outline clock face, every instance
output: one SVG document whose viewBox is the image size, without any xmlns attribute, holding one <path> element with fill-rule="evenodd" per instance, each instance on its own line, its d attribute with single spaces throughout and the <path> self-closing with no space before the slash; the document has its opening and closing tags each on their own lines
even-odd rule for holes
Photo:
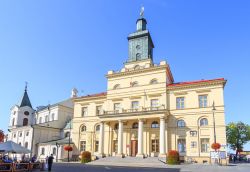
<svg viewBox="0 0 250 172">
<path fill-rule="evenodd" d="M 137 45 L 136 48 L 138 50 L 141 48 L 140 45 Z"/>
<path fill-rule="evenodd" d="M 30 114 L 28 113 L 30 112 L 26 111 L 25 110 L 24 115 L 28 116 Z"/>
</svg>

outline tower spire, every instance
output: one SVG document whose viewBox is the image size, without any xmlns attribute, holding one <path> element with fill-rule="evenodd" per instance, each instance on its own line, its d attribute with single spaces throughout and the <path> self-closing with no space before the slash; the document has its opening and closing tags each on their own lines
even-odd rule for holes
<svg viewBox="0 0 250 172">
<path fill-rule="evenodd" d="M 19 107 L 22 107 L 27 106 L 32 108 L 32 106 L 28 95 L 27 90 L 28 82 L 25 82 L 25 88 L 24 93 L 21 100 L 19 104 Z"/>
</svg>

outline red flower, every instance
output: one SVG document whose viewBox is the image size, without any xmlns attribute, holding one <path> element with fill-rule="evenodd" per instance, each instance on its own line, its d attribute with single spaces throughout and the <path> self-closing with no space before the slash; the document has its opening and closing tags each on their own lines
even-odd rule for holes
<svg viewBox="0 0 250 172">
<path fill-rule="evenodd" d="M 221 145 L 218 143 L 213 143 L 211 147 L 213 148 L 211 149 L 217 150 L 221 148 Z"/>
<path fill-rule="evenodd" d="M 65 146 L 64 149 L 66 151 L 73 151 L 73 148 L 70 146 Z"/>
</svg>

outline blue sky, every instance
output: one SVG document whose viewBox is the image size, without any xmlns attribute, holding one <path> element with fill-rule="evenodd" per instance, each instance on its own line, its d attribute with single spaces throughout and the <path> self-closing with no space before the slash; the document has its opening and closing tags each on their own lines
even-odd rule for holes
<svg viewBox="0 0 250 172">
<path fill-rule="evenodd" d="M 176 82 L 218 78 L 225 77 L 228 81 L 225 90 L 226 122 L 235 121 L 242 121 L 250 124 L 249 112 L 246 108 L 249 106 L 250 70 L 249 66 L 250 62 L 250 1 L 246 0 L 162 0 L 104 0 L 24 0 L 20 1 L 2 0 L 0 4 L 0 98 L 0 128 L 6 131 L 9 120 L 10 108 L 20 100 L 24 90 L 25 81 L 29 82 L 28 92 L 33 106 L 45 105 L 68 98 L 73 87 L 77 87 L 81 95 L 106 91 L 106 80 L 104 76 L 109 69 L 119 70 L 128 57 L 128 45 L 127 38 L 128 34 L 135 31 L 135 22 L 139 15 L 140 5 L 145 5 L 145 16 L 155 45 L 154 54 L 154 59 L 156 63 L 164 59 L 169 63 Z M 250 150 L 249 144 L 246 149 Z"/>
</svg>

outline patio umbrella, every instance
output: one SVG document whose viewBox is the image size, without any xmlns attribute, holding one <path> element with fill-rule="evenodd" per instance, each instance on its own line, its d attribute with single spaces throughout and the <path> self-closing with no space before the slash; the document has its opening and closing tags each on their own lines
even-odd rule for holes
<svg viewBox="0 0 250 172">
<path fill-rule="evenodd" d="M 21 153 L 28 154 L 26 153 L 31 153 L 31 150 L 30 150 L 26 148 L 21 146 L 21 145 L 14 143 L 16 142 L 10 141 L 6 141 L 8 142 L 0 143 L 0 152 L 9 153 L 17 153 L 17 154 Z"/>
</svg>

